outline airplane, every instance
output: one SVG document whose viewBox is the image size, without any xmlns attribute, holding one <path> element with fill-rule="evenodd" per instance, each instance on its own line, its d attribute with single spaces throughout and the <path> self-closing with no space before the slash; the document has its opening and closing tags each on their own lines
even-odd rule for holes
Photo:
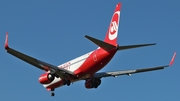
<svg viewBox="0 0 180 101">
<path fill-rule="evenodd" d="M 115 77 L 123 75 L 129 75 L 137 73 L 152 71 L 156 70 L 160 70 L 170 66 L 174 63 L 175 55 L 176 57 L 176 52 L 174 52 L 174 54 L 169 64 L 167 65 L 159 66 L 148 68 L 137 69 L 129 70 L 123 70 L 108 72 L 97 72 L 107 65 L 116 53 L 118 51 L 129 49 L 142 47 L 156 45 L 156 43 L 146 44 L 126 45 L 124 46 L 117 44 L 118 30 L 120 18 L 120 14 L 121 8 L 122 3 L 118 3 L 116 6 L 109 25 L 104 41 L 97 39 L 87 35 L 84 36 L 98 46 L 96 49 L 72 60 L 62 64 L 63 65 L 56 66 L 52 64 L 42 61 L 27 55 L 9 47 L 8 42 L 8 32 L 6 32 L 5 44 L 4 46 L 6 51 L 10 54 L 34 66 L 44 71 L 44 73 L 39 77 L 39 81 L 47 90 L 51 92 L 51 96 L 55 96 L 54 90 L 59 87 L 65 86 L 65 85 L 69 86 L 70 84 L 78 81 L 83 80 L 85 81 L 85 88 L 89 89 L 93 88 L 97 88 L 101 83 L 101 79 L 107 77 Z"/>
</svg>

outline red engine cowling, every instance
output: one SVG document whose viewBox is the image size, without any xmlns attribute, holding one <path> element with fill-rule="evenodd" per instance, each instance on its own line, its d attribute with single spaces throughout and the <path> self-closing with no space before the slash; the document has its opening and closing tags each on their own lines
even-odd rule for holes
<svg viewBox="0 0 180 101">
<path fill-rule="evenodd" d="M 46 84 L 51 83 L 54 79 L 55 78 L 52 74 L 48 73 L 44 73 L 46 74 L 42 74 L 39 78 L 39 82 L 42 84 Z"/>
<path fill-rule="evenodd" d="M 91 79 L 87 79 L 85 82 L 85 86 L 87 89 L 96 88 L 101 84 L 101 80 L 98 78 L 89 78 Z"/>
</svg>

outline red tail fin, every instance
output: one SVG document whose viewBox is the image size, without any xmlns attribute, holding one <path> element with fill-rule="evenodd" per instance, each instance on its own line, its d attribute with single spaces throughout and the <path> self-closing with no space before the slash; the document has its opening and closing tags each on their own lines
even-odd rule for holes
<svg viewBox="0 0 180 101">
<path fill-rule="evenodd" d="M 114 13 L 111 20 L 110 24 L 108 28 L 108 32 L 107 33 L 104 41 L 111 44 L 116 46 L 117 44 L 116 40 L 117 42 L 118 30 L 119 25 L 120 15 L 121 3 L 118 3 L 116 6 Z"/>
</svg>

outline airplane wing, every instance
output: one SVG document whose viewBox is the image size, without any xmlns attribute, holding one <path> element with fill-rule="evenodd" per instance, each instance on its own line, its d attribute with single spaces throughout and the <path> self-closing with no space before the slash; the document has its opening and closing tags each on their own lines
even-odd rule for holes
<svg viewBox="0 0 180 101">
<path fill-rule="evenodd" d="M 133 70 L 123 70 L 119 71 L 107 72 L 102 72 L 94 74 L 94 77 L 97 78 L 110 77 L 114 77 L 122 75 L 127 75 L 131 76 L 131 74 L 139 73 L 143 72 L 147 72 L 156 70 L 160 70 L 170 66 L 174 63 L 175 55 L 176 57 L 176 52 L 175 52 L 169 64 L 169 65 L 160 66 L 148 68 L 137 69 Z"/>
<path fill-rule="evenodd" d="M 8 53 L 28 63 L 42 70 L 49 71 L 51 71 L 49 72 L 57 77 L 59 77 L 63 78 L 69 75 L 70 76 L 74 76 L 73 72 L 67 70 L 62 68 L 58 68 L 58 67 L 42 61 L 29 56 L 18 51 L 13 49 L 8 46 L 8 33 L 6 33 L 5 48 Z"/>
</svg>

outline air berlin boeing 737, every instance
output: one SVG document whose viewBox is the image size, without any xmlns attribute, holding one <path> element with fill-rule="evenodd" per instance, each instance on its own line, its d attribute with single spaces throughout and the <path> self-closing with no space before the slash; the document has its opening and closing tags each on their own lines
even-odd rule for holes
<svg viewBox="0 0 180 101">
<path fill-rule="evenodd" d="M 134 45 L 122 46 L 117 44 L 118 28 L 119 24 L 121 7 L 121 3 L 118 3 L 115 8 L 114 15 L 113 13 L 112 18 L 104 41 L 102 41 L 92 37 L 86 35 L 85 37 L 94 43 L 98 46 L 98 48 L 86 54 L 76 58 L 61 65 L 57 66 L 42 61 L 29 56 L 11 48 L 8 45 L 8 33 L 6 33 L 5 48 L 9 54 L 10 54 L 34 66 L 46 72 L 39 77 L 39 82 L 49 91 L 51 91 L 51 96 L 54 96 L 54 90 L 59 87 L 66 85 L 68 86 L 72 83 L 81 80 L 85 80 L 85 87 L 88 89 L 93 88 L 97 88 L 101 83 L 101 78 L 108 77 L 115 77 L 121 75 L 129 75 L 137 73 L 146 72 L 150 71 L 163 69 L 172 65 L 173 64 L 176 53 L 174 53 L 174 54 L 169 64 L 170 65 L 158 66 L 156 67 L 139 69 L 131 70 L 116 71 L 110 72 L 97 72 L 100 70 L 105 66 L 108 64 L 108 63 L 113 57 L 117 51 L 147 46 L 155 45 L 154 43 L 152 44 L 142 44 Z"/>
</svg>

